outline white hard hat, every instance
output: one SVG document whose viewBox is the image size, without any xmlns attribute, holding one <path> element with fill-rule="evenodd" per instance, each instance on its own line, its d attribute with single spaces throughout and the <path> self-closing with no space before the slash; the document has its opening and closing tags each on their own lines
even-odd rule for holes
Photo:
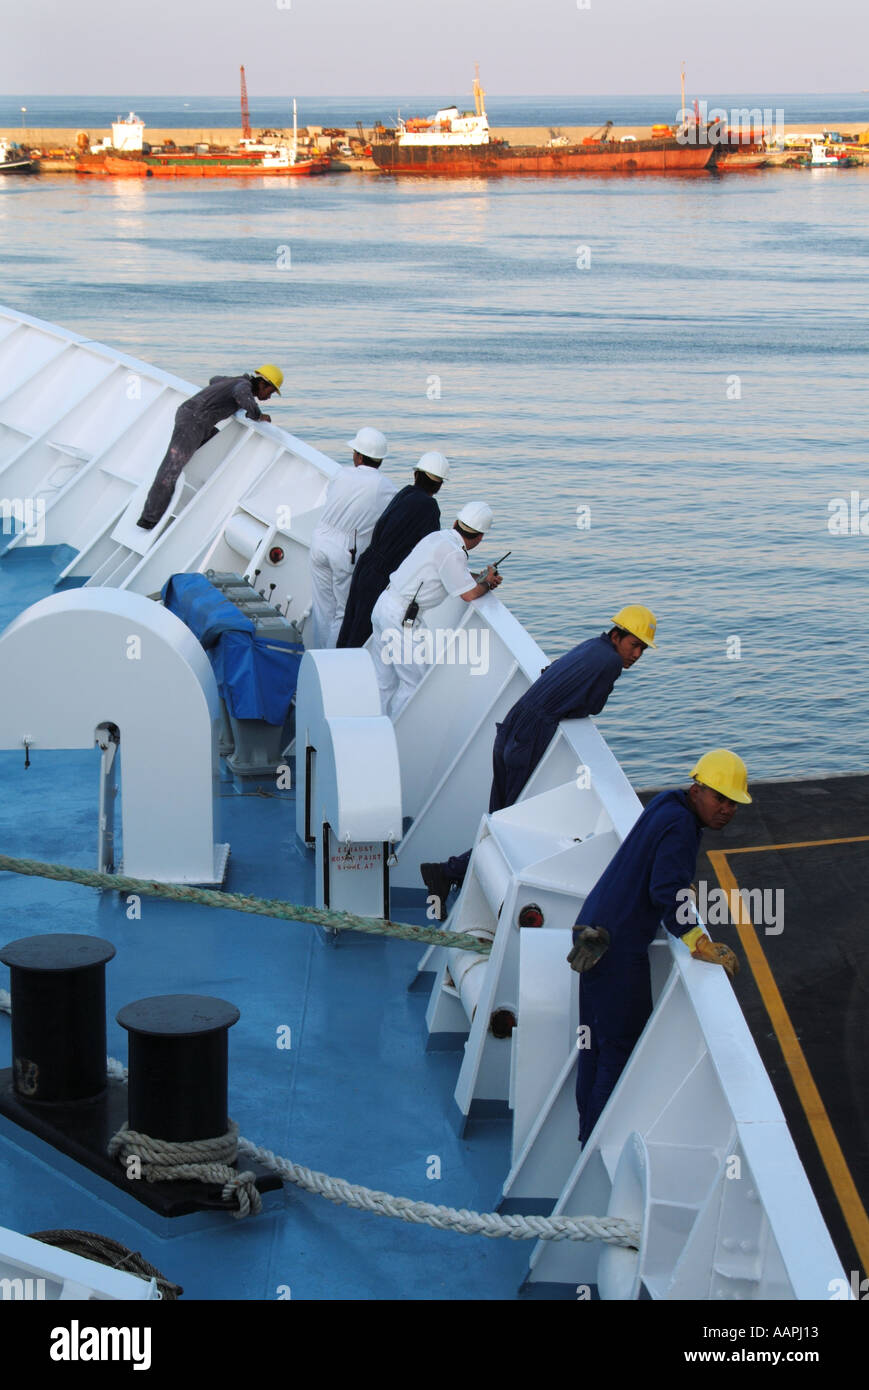
<svg viewBox="0 0 869 1390">
<path fill-rule="evenodd" d="M 373 427 L 365 426 L 358 430 L 355 438 L 348 442 L 349 447 L 367 457 L 380 460 L 386 459 L 388 452 L 388 446 L 385 434 Z"/>
<path fill-rule="evenodd" d="M 435 478 L 446 480 L 449 475 L 450 467 L 447 459 L 442 453 L 435 451 L 429 451 L 422 455 L 415 467 L 415 469 L 426 473 Z"/>
<path fill-rule="evenodd" d="M 458 522 L 467 530 L 484 534 L 492 524 L 493 512 L 487 503 L 477 501 L 466 504 L 457 517 Z"/>
</svg>

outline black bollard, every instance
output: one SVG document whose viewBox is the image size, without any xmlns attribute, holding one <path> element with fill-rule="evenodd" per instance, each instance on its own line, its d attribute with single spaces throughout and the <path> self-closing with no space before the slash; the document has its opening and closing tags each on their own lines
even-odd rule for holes
<svg viewBox="0 0 869 1390">
<path fill-rule="evenodd" d="M 221 999 L 194 995 L 167 995 L 147 998 L 125 1006 L 117 1015 L 117 1021 L 129 1032 L 129 1129 L 166 1141 L 180 1142 L 219 1137 L 228 1131 L 228 1029 L 241 1017 L 237 1007 Z"/>
<path fill-rule="evenodd" d="M 46 934 L 15 940 L 0 950 L 0 960 L 11 968 L 13 1090 L 26 1103 L 71 1103 L 100 1096 L 106 1089 L 106 1033 L 105 964 L 116 954 L 113 944 L 101 938 L 74 934 Z"/>
</svg>

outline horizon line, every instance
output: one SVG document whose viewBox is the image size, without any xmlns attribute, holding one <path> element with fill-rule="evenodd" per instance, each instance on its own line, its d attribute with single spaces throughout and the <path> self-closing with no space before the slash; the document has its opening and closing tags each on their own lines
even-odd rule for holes
<svg viewBox="0 0 869 1390">
<path fill-rule="evenodd" d="M 571 93 L 517 92 L 496 94 L 495 100 L 532 99 L 578 99 L 603 97 L 657 97 L 673 95 L 669 89 L 661 92 L 599 92 Z M 126 95 L 124 100 L 129 101 L 138 97 L 184 99 L 184 98 L 238 100 L 238 92 L 200 92 L 196 93 L 154 92 L 140 92 Z M 6 92 L 5 97 L 11 101 L 23 97 L 86 98 L 97 100 L 124 95 L 116 92 L 85 93 L 81 92 L 39 92 L 32 90 L 26 92 Z M 342 93 L 338 92 L 305 93 L 297 94 L 297 100 L 341 99 L 388 99 L 400 94 L 395 90 L 381 93 L 353 92 Z M 795 92 L 770 92 L 769 97 L 842 96 L 869 95 L 869 89 L 850 91 L 827 91 L 805 89 Z M 289 99 L 286 93 L 261 94 L 254 99 L 258 102 Z M 419 99 L 442 96 L 445 88 L 438 92 L 399 93 Z M 731 96 L 750 96 L 755 92 L 727 92 Z"/>
</svg>

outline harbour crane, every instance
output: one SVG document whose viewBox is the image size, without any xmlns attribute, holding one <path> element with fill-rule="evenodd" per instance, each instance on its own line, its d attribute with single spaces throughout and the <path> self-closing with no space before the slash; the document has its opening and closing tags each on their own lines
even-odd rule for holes
<svg viewBox="0 0 869 1390">
<path fill-rule="evenodd" d="M 241 106 L 242 130 L 242 139 L 250 141 L 252 137 L 245 72 L 244 64 L 240 66 Z"/>
<path fill-rule="evenodd" d="M 605 123 L 596 129 L 589 136 L 584 137 L 582 141 L 583 145 L 589 145 L 606 142 L 609 137 L 609 133 L 614 123 L 608 119 Z"/>
</svg>

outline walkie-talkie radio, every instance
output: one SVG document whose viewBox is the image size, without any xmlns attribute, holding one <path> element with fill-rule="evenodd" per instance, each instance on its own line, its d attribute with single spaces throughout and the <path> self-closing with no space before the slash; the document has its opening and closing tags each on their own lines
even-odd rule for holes
<svg viewBox="0 0 869 1390">
<path fill-rule="evenodd" d="M 496 572 L 500 564 L 513 553 L 509 550 L 505 555 L 500 558 L 492 567 Z M 480 582 L 485 578 L 488 571 L 486 570 L 477 575 L 473 576 Z"/>
<path fill-rule="evenodd" d="M 413 598 L 406 609 L 403 619 L 403 625 L 412 625 L 419 613 L 419 606 L 417 599 L 419 593 L 422 587 L 422 581 L 419 585 Z"/>
</svg>

